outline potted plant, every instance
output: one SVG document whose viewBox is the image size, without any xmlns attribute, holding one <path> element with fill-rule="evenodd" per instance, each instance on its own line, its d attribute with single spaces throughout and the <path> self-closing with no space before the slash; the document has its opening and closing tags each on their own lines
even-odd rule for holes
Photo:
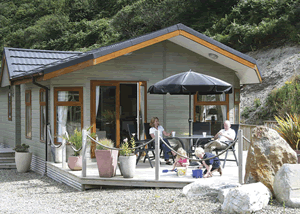
<svg viewBox="0 0 300 214">
<path fill-rule="evenodd" d="M 136 165 L 136 157 L 134 153 L 135 150 L 133 149 L 135 146 L 135 144 L 134 135 L 133 135 L 130 142 L 131 144 L 131 149 L 129 143 L 127 138 L 125 139 L 124 140 L 120 147 L 120 156 L 119 155 L 120 169 L 122 174 L 124 178 L 133 178 L 135 173 Z"/>
<path fill-rule="evenodd" d="M 65 139 L 70 143 L 70 145 L 74 152 L 73 155 L 68 157 L 68 166 L 71 170 L 75 171 L 82 170 L 82 157 L 80 154 L 80 152 L 82 148 L 82 132 L 77 130 L 77 127 L 74 131 L 74 134 L 69 137 L 65 136 L 65 135 L 61 137 Z M 90 133 L 88 132 L 91 137 L 95 139 L 96 135 L 95 133 Z M 90 143 L 90 140 L 87 136 L 87 143 Z M 90 130 L 92 126 L 91 126 L 86 130 L 89 131 L 91 131 Z"/>
<path fill-rule="evenodd" d="M 286 117 L 279 117 L 275 116 L 275 120 L 276 120 L 278 124 L 275 128 L 275 129 L 284 139 L 297 154 L 298 158 L 298 163 L 300 163 L 300 152 L 299 148 L 300 136 L 300 116 L 293 114 L 295 115 L 286 114 Z"/>
<path fill-rule="evenodd" d="M 97 144 L 95 153 L 98 169 L 100 178 L 101 177 L 111 177 L 115 176 L 117 164 L 118 154 L 118 150 L 113 150 L 103 147 L 102 145 L 109 147 L 113 147 L 114 144 L 113 143 L 110 139 L 104 138 L 105 139 L 101 139 L 97 142 L 103 145 Z"/>
<path fill-rule="evenodd" d="M 16 147 L 12 150 L 15 150 L 15 160 L 17 171 L 23 173 L 28 171 L 30 167 L 32 157 L 32 153 L 28 151 L 28 148 L 31 146 L 24 144 L 20 144 L 22 145 L 16 145 Z"/>
</svg>

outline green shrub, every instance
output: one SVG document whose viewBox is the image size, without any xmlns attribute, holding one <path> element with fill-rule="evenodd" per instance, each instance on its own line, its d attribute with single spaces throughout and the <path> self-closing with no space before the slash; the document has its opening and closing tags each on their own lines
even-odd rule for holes
<svg viewBox="0 0 300 214">
<path fill-rule="evenodd" d="M 268 96 L 266 100 L 266 110 L 264 115 L 263 116 L 271 118 L 274 118 L 274 114 L 281 117 L 285 117 L 287 113 L 288 114 L 293 115 L 295 114 L 300 115 L 300 98 L 299 100 L 300 94 L 300 76 L 296 76 L 290 81 L 286 82 L 284 86 L 278 89 L 273 90 Z"/>
<path fill-rule="evenodd" d="M 291 146 L 292 149 L 297 150 L 299 149 L 300 135 L 300 116 L 296 115 L 294 115 L 286 114 L 286 117 L 279 117 L 275 116 L 275 118 L 278 124 L 279 125 L 275 127 L 275 129 L 281 136 L 281 137 L 285 139 L 287 143 Z"/>
<path fill-rule="evenodd" d="M 257 108 L 261 106 L 261 102 L 259 98 L 255 98 L 254 101 L 254 106 Z"/>
<path fill-rule="evenodd" d="M 20 144 L 22 145 L 16 145 L 14 149 L 12 150 L 15 150 L 17 152 L 28 152 L 28 148 L 31 146 L 24 144 Z"/>
</svg>

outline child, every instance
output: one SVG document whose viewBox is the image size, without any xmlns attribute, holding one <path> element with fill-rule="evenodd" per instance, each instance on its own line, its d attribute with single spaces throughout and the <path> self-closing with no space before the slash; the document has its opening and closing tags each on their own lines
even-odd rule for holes
<svg viewBox="0 0 300 214">
<path fill-rule="evenodd" d="M 177 154 L 178 153 L 181 155 L 177 155 L 175 161 L 173 165 L 173 170 L 177 167 L 187 167 L 189 164 L 188 159 L 183 157 L 183 156 L 187 156 L 187 154 L 185 150 L 181 147 L 177 150 Z"/>
<path fill-rule="evenodd" d="M 208 152 L 204 152 L 204 151 L 201 147 L 197 147 L 195 151 L 195 156 L 201 159 L 204 159 L 212 157 L 214 158 L 208 160 L 202 161 L 202 166 L 201 164 L 200 167 L 201 169 L 203 164 L 204 167 L 206 168 L 204 172 L 204 178 L 211 177 L 213 172 L 217 171 L 221 174 L 219 175 L 222 176 L 222 171 L 220 161 L 218 157 L 217 157 L 213 157 L 216 156 L 213 154 Z"/>
</svg>

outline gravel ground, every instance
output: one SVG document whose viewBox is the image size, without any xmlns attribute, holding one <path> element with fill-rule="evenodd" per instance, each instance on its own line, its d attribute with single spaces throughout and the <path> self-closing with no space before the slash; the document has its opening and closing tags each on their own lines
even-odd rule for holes
<svg viewBox="0 0 300 214">
<path fill-rule="evenodd" d="M 181 189 L 167 189 L 135 188 L 109 187 L 101 189 L 96 189 L 80 192 L 57 182 L 47 177 L 43 177 L 33 172 L 23 173 L 19 173 L 15 170 L 8 170 L 0 169 L 0 213 L 54 213 L 113 213 L 217 213 L 221 213 L 221 203 L 218 202 L 215 197 L 195 197 L 189 198 L 182 196 Z M 256 213 L 299 213 L 300 209 L 296 209 L 285 207 L 277 202 L 276 200 L 272 200 L 266 208 Z"/>
</svg>

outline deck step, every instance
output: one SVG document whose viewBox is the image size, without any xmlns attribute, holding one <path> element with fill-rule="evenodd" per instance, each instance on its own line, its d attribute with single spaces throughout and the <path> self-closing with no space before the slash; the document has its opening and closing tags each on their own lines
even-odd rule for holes
<svg viewBox="0 0 300 214">
<path fill-rule="evenodd" d="M 15 161 L 15 157 L 0 157 L 0 163 L 14 163 Z"/>
<path fill-rule="evenodd" d="M 0 158 L 5 157 L 15 157 L 15 153 L 14 152 L 12 153 L 4 153 L 0 152 Z"/>
<path fill-rule="evenodd" d="M 0 163 L 0 169 L 16 169 L 16 164 L 14 163 Z"/>
</svg>

